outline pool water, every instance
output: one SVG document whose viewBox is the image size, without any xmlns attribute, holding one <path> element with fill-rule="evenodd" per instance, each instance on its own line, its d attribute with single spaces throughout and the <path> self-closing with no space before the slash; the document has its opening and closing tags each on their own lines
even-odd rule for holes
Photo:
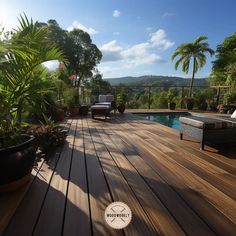
<svg viewBox="0 0 236 236">
<path fill-rule="evenodd" d="M 184 117 L 191 116 L 191 114 L 187 112 L 181 112 L 183 113 L 177 112 L 179 113 L 172 112 L 170 113 L 154 113 L 150 114 L 147 113 L 135 114 L 141 116 L 147 120 L 153 121 L 178 130 L 180 129 L 180 124 L 179 117 L 184 116 Z"/>
</svg>

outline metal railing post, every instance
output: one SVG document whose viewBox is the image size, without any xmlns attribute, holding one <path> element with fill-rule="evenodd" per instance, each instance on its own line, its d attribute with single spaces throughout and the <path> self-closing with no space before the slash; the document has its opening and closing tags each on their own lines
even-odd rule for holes
<svg viewBox="0 0 236 236">
<path fill-rule="evenodd" d="M 150 98 L 151 87 L 149 85 L 148 90 L 148 108 L 150 111 L 151 96 Z"/>
</svg>

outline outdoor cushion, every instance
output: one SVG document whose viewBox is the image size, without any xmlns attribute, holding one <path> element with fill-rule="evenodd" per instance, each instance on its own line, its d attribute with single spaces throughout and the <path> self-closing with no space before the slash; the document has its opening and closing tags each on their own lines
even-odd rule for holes
<svg viewBox="0 0 236 236">
<path fill-rule="evenodd" d="M 102 109 L 100 110 L 105 109 L 110 109 L 110 106 L 108 105 L 102 105 L 99 104 L 91 106 L 91 109 L 99 109 L 97 110 Z"/>
<path fill-rule="evenodd" d="M 235 118 L 236 120 L 236 109 L 231 116 L 231 118 Z"/>
<path fill-rule="evenodd" d="M 180 117 L 179 120 L 184 124 L 185 124 L 196 127 L 196 128 L 205 129 L 215 129 L 230 128 L 235 127 L 235 124 L 233 122 L 229 122 L 225 120 L 215 119 L 216 118 L 203 117 L 191 116 L 191 118 L 189 117 Z"/>
<path fill-rule="evenodd" d="M 95 105 L 103 105 L 108 106 L 111 110 L 111 102 L 102 102 L 100 103 L 95 103 Z"/>
<path fill-rule="evenodd" d="M 106 102 L 106 95 L 99 95 L 99 103 Z"/>
<path fill-rule="evenodd" d="M 112 95 L 106 95 L 106 102 L 110 102 L 114 101 L 114 96 Z"/>
</svg>

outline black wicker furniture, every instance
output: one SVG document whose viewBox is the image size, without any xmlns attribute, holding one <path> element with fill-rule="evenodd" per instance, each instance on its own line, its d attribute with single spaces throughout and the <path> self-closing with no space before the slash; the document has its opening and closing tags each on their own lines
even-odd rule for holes
<svg viewBox="0 0 236 236">
<path fill-rule="evenodd" d="M 180 122 L 180 137 L 181 141 L 183 139 L 183 135 L 186 135 L 195 139 L 200 142 L 200 149 L 204 150 L 204 147 L 205 143 L 214 143 L 214 144 L 232 141 L 236 141 L 236 121 L 229 120 L 217 118 L 203 117 L 192 116 L 190 117 L 181 117 L 179 118 Z"/>
<path fill-rule="evenodd" d="M 91 115 L 93 120 L 96 117 L 94 116 L 101 115 L 105 116 L 105 120 L 108 117 L 110 117 L 110 113 L 111 109 L 110 106 L 106 105 L 95 105 L 91 106 Z"/>
<path fill-rule="evenodd" d="M 112 95 L 99 95 L 99 103 L 95 103 L 95 105 L 91 106 L 91 114 L 93 119 L 94 119 L 96 115 L 103 115 L 106 117 L 104 118 L 110 117 L 110 113 L 112 110 L 116 111 L 116 105 L 114 100 L 114 96 Z"/>
</svg>

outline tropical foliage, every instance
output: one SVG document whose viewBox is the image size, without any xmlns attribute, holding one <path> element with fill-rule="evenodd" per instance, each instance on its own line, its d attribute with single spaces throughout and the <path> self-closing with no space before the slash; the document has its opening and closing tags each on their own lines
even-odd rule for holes
<svg viewBox="0 0 236 236">
<path fill-rule="evenodd" d="M 176 58 L 178 58 L 175 64 L 175 69 L 177 70 L 180 64 L 182 64 L 182 71 L 188 74 L 190 65 L 192 58 L 192 67 L 193 65 L 192 73 L 192 77 L 190 85 L 189 93 L 189 97 L 193 96 L 192 95 L 192 89 L 195 76 L 195 75 L 199 69 L 200 69 L 205 65 L 206 61 L 206 55 L 204 54 L 208 53 L 213 56 L 214 52 L 211 48 L 210 49 L 208 43 L 204 41 L 207 40 L 207 36 L 199 36 L 194 42 L 190 43 L 185 43 L 181 45 L 177 48 L 172 56 L 172 61 Z"/>
<path fill-rule="evenodd" d="M 2 40 L 0 46 L 0 90 L 1 103 L 0 112 L 0 136 L 9 136 L 14 134 L 16 127 L 20 126 L 22 121 L 22 115 L 26 106 L 34 106 L 38 101 L 42 106 L 44 103 L 44 96 L 50 88 L 49 84 L 45 77 L 46 75 L 45 69 L 42 65 L 42 63 L 50 60 L 63 60 L 65 59 L 62 52 L 52 43 L 49 37 L 49 30 L 45 27 L 38 27 L 37 24 L 30 20 L 25 15 L 19 17 L 19 26 L 12 34 L 11 38 L 9 39 Z"/>
<path fill-rule="evenodd" d="M 212 73 L 210 78 L 211 84 L 216 85 L 227 85 L 231 86 L 235 88 L 236 84 L 236 33 L 234 33 L 230 36 L 225 38 L 223 42 L 217 46 L 216 55 L 216 59 L 217 60 L 213 61 L 213 66 Z"/>
</svg>

